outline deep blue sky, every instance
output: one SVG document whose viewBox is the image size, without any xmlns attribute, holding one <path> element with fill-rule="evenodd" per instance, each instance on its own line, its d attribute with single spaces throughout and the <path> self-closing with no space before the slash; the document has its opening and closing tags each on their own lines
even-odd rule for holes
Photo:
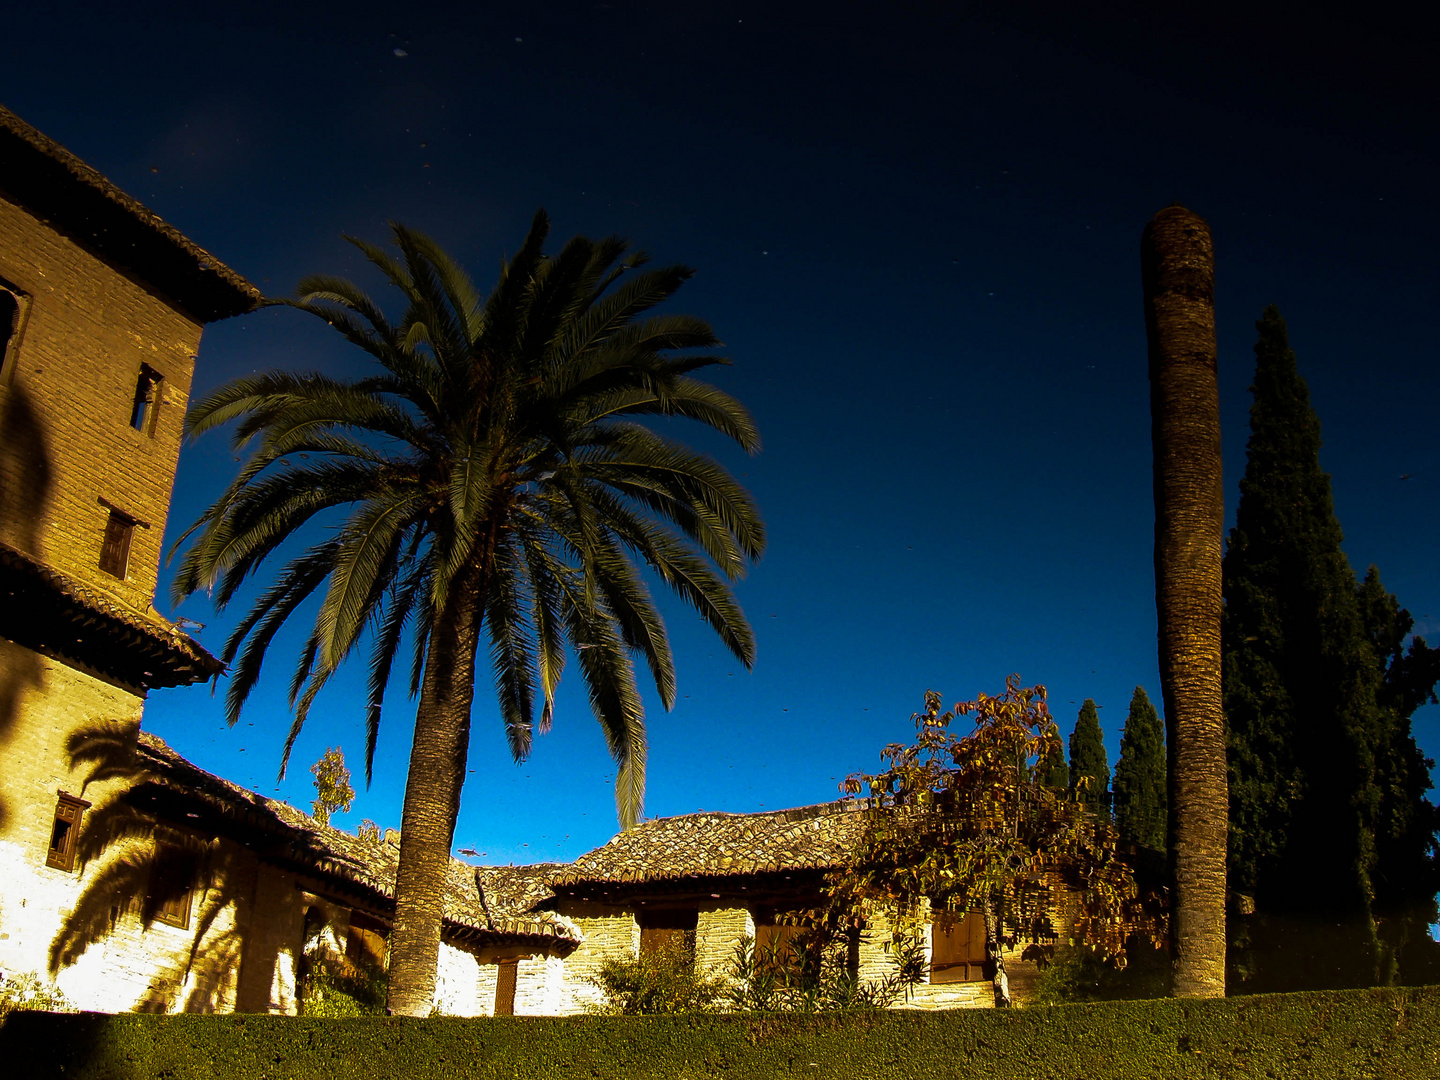
<svg viewBox="0 0 1440 1080">
<path fill-rule="evenodd" d="M 757 495 L 770 527 L 770 551 L 739 591 L 759 637 L 759 662 L 748 674 L 688 610 L 667 606 L 682 689 L 670 715 L 650 696 L 649 814 L 772 808 L 827 800 L 848 771 L 875 768 L 882 744 L 906 737 L 926 687 L 954 700 L 1000 689 L 1008 672 L 1048 685 L 1064 733 L 1087 695 L 1098 702 L 1113 766 L 1127 702 L 1137 683 L 1159 701 L 1153 599 L 1149 416 L 1137 243 L 1146 220 L 1174 200 L 1206 216 L 1216 236 L 1222 408 L 1230 516 L 1244 462 L 1255 319 L 1268 302 L 1280 304 L 1321 420 L 1347 552 L 1359 571 L 1373 562 L 1431 639 L 1440 634 L 1436 438 L 1437 118 L 1428 27 L 1367 4 L 1344 22 L 1252 10 L 1243 21 L 1195 10 L 1184 25 L 1150 3 L 1071 12 L 1026 4 L 950 5 L 898 14 L 878 6 L 828 6 L 822 19 L 741 3 L 365 6 L 249 5 L 211 23 L 193 6 L 124 5 L 124 19 L 53 3 L 9 11 L 0 58 L 0 100 L 274 296 L 314 271 L 370 277 L 342 232 L 381 241 L 390 218 L 430 231 L 487 286 L 539 205 L 551 212 L 556 235 L 622 233 L 663 261 L 698 268 L 675 307 L 711 320 L 736 363 L 718 378 L 755 411 L 766 447 L 754 461 L 714 445 Z M 457 844 L 495 862 L 572 858 L 613 834 L 612 768 L 572 671 L 554 728 L 521 768 L 510 762 L 488 690 L 482 685 Z M 270 794 L 289 717 L 283 697 L 299 634 L 278 642 L 265 680 L 234 731 L 205 687 L 152 694 L 144 723 L 204 767 Z M 206 329 L 194 390 L 272 365 L 359 374 L 360 360 L 308 315 L 273 309 Z M 322 696 L 278 794 L 302 806 L 314 795 L 306 765 L 338 742 L 359 772 L 364 671 L 358 667 Z M 397 824 L 413 707 L 398 685 L 388 697 L 375 783 L 336 824 Z M 183 452 L 167 535 L 177 536 L 235 470 L 225 440 L 211 436 Z M 174 612 L 206 623 L 201 639 L 217 652 L 241 608 L 219 616 L 201 595 Z M 1416 717 L 1421 744 L 1440 757 L 1440 708 Z"/>
</svg>

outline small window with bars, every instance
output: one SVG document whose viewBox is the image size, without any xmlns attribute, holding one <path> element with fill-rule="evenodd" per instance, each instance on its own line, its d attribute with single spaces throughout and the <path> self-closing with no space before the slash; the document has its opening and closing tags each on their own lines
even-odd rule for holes
<svg viewBox="0 0 1440 1080">
<path fill-rule="evenodd" d="M 0 386 L 8 385 L 12 378 L 30 297 L 26 294 L 0 279 Z"/>
<path fill-rule="evenodd" d="M 66 872 L 73 872 L 81 820 L 85 811 L 92 804 L 60 790 L 58 797 L 46 862 L 47 866 Z"/>
<path fill-rule="evenodd" d="M 930 983 L 935 984 L 982 981 L 987 978 L 986 934 L 983 913 L 979 911 L 961 912 L 938 911 L 932 919 L 932 949 L 930 971 Z"/>
<path fill-rule="evenodd" d="M 130 421 L 130 426 L 145 435 L 153 437 L 160 398 L 160 392 L 163 378 L 157 371 L 142 363 L 135 390 Z"/>
<path fill-rule="evenodd" d="M 99 568 L 104 572 L 122 580 L 127 576 L 128 560 L 136 519 L 111 507 L 106 524 L 99 561 Z"/>
</svg>

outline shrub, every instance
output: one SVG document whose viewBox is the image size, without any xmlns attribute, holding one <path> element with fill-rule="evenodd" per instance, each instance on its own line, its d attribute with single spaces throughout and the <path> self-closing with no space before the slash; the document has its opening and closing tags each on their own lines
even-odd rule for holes
<svg viewBox="0 0 1440 1080">
<path fill-rule="evenodd" d="M 324 1017 L 351 1017 L 384 1015 L 389 976 L 383 967 L 365 960 L 342 956 L 333 951 L 323 937 L 316 935 L 306 945 L 300 989 L 300 1010 L 304 1015 Z"/>
<path fill-rule="evenodd" d="M 51 1012 L 73 1012 L 77 1010 L 68 1000 L 60 989 L 53 984 L 42 980 L 34 972 L 11 975 L 0 974 L 0 1020 L 13 1011 L 28 1010 Z"/>
<path fill-rule="evenodd" d="M 733 1011 L 793 1012 L 807 1013 L 886 1008 L 909 995 L 910 988 L 923 980 L 925 968 L 924 946 L 918 937 L 898 933 L 885 948 L 896 957 L 896 966 L 884 979 L 862 982 L 851 964 L 852 937 L 819 926 L 803 928 L 783 945 L 777 941 L 758 949 L 748 935 L 738 943 L 731 961 L 725 999 Z"/>
<path fill-rule="evenodd" d="M 601 989 L 604 999 L 595 1011 L 606 1015 L 655 1015 L 709 1012 L 715 1009 L 725 990 L 723 981 L 695 972 L 693 943 L 677 942 L 655 950 L 643 952 L 637 959 L 608 959 L 591 982 Z"/>
</svg>

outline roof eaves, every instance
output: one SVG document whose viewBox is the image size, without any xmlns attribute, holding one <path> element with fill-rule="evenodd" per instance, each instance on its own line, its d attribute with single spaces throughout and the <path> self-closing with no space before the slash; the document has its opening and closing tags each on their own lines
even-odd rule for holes
<svg viewBox="0 0 1440 1080">
<path fill-rule="evenodd" d="M 265 302 L 260 290 L 109 181 L 105 176 L 1 105 L 0 110 L 0 190 L 107 262 L 134 275 L 202 324 L 255 310 Z"/>
</svg>

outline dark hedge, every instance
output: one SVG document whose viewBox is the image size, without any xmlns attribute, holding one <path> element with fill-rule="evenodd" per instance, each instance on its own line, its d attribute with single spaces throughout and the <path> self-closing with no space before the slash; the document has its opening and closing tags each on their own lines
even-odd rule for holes
<svg viewBox="0 0 1440 1080">
<path fill-rule="evenodd" d="M 789 1015 L 646 1017 L 359 1019 L 292 1018 L 254 1015 L 180 1016 L 15 1013 L 0 1026 L 0 1071 L 4 1076 L 74 1080 L 281 1080 L 344 1080 L 348 1078 L 582 1080 L 736 1077 L 764 1080 L 774 1077 L 839 1078 L 983 1078 L 987 1080 L 1204 1080 L 1440 1077 L 1440 986 L 1251 996 L 1209 1001 L 1147 1000 L 1007 1010 L 905 1011 L 804 1017 Z"/>
</svg>

